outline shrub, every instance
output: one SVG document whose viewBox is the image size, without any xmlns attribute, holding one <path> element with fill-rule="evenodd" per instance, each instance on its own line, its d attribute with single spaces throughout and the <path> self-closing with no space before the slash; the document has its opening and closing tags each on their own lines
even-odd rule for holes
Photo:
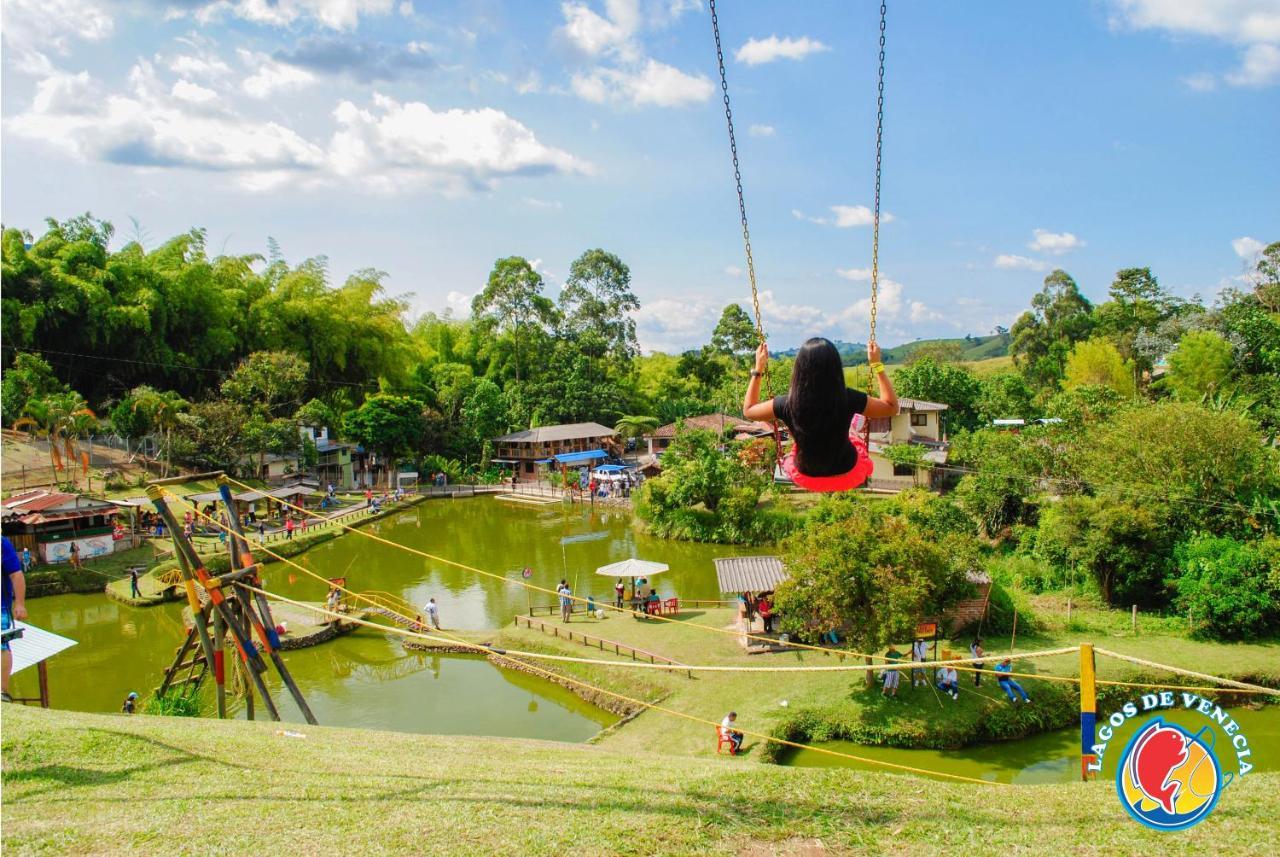
<svg viewBox="0 0 1280 857">
<path fill-rule="evenodd" d="M 1203 637 L 1228 640 L 1256 639 L 1280 630 L 1280 539 L 1271 538 L 1247 544 L 1230 538 L 1200 535 L 1177 545 L 1175 555 L 1178 573 L 1174 581 L 1179 608 L 1190 616 L 1196 634 Z"/>
<path fill-rule="evenodd" d="M 153 694 L 147 698 L 142 708 L 142 713 L 150 715 L 185 717 L 199 717 L 201 705 L 196 692 L 189 690 L 170 689 L 164 696 Z"/>
</svg>

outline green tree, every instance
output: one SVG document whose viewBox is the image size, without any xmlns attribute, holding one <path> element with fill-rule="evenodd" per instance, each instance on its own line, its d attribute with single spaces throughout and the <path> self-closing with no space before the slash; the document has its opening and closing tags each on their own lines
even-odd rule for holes
<svg viewBox="0 0 1280 857">
<path fill-rule="evenodd" d="M 1001 372 L 982 380 L 976 407 L 980 423 L 988 423 L 996 419 L 1032 419 L 1038 415 L 1038 410 L 1034 404 L 1034 394 L 1021 374 L 1011 372 Z"/>
<path fill-rule="evenodd" d="M 909 366 L 924 360 L 943 365 L 955 363 L 961 360 L 965 348 L 958 342 L 946 340 L 925 342 L 910 350 L 904 362 Z"/>
<path fill-rule="evenodd" d="M 898 369 L 894 376 L 895 386 L 901 396 L 948 404 L 950 408 L 946 414 L 947 423 L 953 429 L 965 428 L 970 429 L 976 428 L 980 423 L 978 404 L 982 394 L 982 384 L 970 370 L 953 364 L 939 363 L 927 356 L 916 362 Z"/>
<path fill-rule="evenodd" d="M 1042 290 L 1033 296 L 1031 309 L 1023 313 L 1010 329 L 1010 350 L 1015 364 L 1033 385 L 1038 387 L 1053 386 L 1062 377 L 1067 356 L 1073 343 L 1088 338 L 1093 327 L 1092 305 L 1081 293 L 1077 284 L 1067 272 L 1057 268 L 1045 278 Z"/>
<path fill-rule="evenodd" d="M 510 426 L 508 412 L 508 403 L 501 389 L 494 383 L 486 379 L 480 379 L 475 382 L 465 400 L 461 410 L 464 433 L 472 444 L 471 454 L 478 454 L 486 441 L 505 433 Z"/>
<path fill-rule="evenodd" d="M 1171 535 L 1160 512 L 1150 504 L 1111 500 L 1076 494 L 1047 506 L 1042 511 L 1035 538 L 1036 551 L 1043 558 L 1062 568 L 1076 568 L 1092 577 L 1104 602 L 1120 606 L 1136 603 L 1151 605 L 1163 600 L 1163 581 L 1168 571 Z"/>
<path fill-rule="evenodd" d="M 1108 386 L 1124 397 L 1132 397 L 1136 391 L 1132 364 L 1124 359 L 1115 346 L 1105 339 L 1097 338 L 1091 340 L 1078 342 L 1072 347 L 1064 371 L 1063 388 L 1069 390 L 1084 386 Z"/>
<path fill-rule="evenodd" d="M 598 248 L 585 252 L 572 263 L 559 297 L 559 309 L 563 326 L 571 336 L 580 337 L 589 334 L 602 345 L 604 351 L 617 366 L 625 366 L 639 351 L 632 312 L 640 308 L 639 301 L 631 289 L 630 269 L 616 255 Z"/>
<path fill-rule="evenodd" d="M 1231 345 L 1219 335 L 1211 331 L 1192 331 L 1183 336 L 1174 352 L 1169 355 L 1169 368 L 1167 383 L 1177 397 L 1185 401 L 1197 401 L 1208 395 L 1213 395 L 1224 390 L 1229 382 L 1234 368 L 1234 363 Z"/>
<path fill-rule="evenodd" d="M 1158 508 L 1172 531 L 1245 535 L 1275 524 L 1274 520 L 1253 515 L 1248 509 L 1257 501 L 1273 502 L 1280 498 L 1280 451 L 1261 443 L 1257 427 L 1248 416 L 1229 410 L 1216 412 L 1191 403 L 1163 401 L 1150 406 L 1121 411 L 1111 421 L 1098 426 L 1071 451 L 1076 465 L 1094 493 L 1113 502 L 1125 501 L 1146 508 Z"/>
<path fill-rule="evenodd" d="M 728 355 L 740 355 L 753 351 L 759 341 L 759 336 L 751 317 L 740 304 L 732 303 L 725 307 L 712 333 L 711 346 L 715 351 Z"/>
<path fill-rule="evenodd" d="M 898 515 L 878 514 L 864 503 L 848 498 L 824 500 L 819 511 L 782 544 L 782 557 L 789 574 L 774 595 L 782 629 L 809 639 L 828 631 L 838 631 L 854 649 L 869 653 L 892 642 L 911 638 L 920 619 L 941 613 L 966 592 L 965 568 L 953 561 L 946 548 L 931 534 Z"/>
<path fill-rule="evenodd" d="M 134 408 L 146 419 L 152 430 L 160 433 L 165 454 L 163 474 L 167 476 L 173 461 L 173 446 L 174 432 L 182 423 L 182 414 L 189 411 L 191 405 L 174 391 L 159 391 L 149 386 L 144 385 L 131 390 L 130 397 Z M 214 431 L 214 436 L 221 437 L 228 433 L 220 429 Z M 218 421 L 214 415 L 214 423 Z"/>
<path fill-rule="evenodd" d="M 640 415 L 622 416 L 615 424 L 614 429 L 623 439 L 638 439 L 651 433 L 659 427 L 659 423 L 656 417 Z"/>
<path fill-rule="evenodd" d="M 28 401 L 24 409 L 24 416 L 15 421 L 12 427 L 16 430 L 27 429 L 46 439 L 49 445 L 51 471 L 56 482 L 56 474 L 64 457 L 68 477 L 73 484 L 78 463 L 78 440 L 90 432 L 96 426 L 97 418 L 93 411 L 88 408 L 83 397 L 75 391 L 68 391 L 48 394 Z"/>
<path fill-rule="evenodd" d="M 1049 433 L 1045 429 L 1029 428 L 1020 434 L 990 428 L 961 434 L 954 439 L 950 459 L 970 472 L 959 483 L 956 494 L 961 505 L 980 525 L 985 534 L 995 538 L 1014 525 L 1034 522 L 1037 506 L 1035 496 L 1042 479 L 1056 472 L 1060 476 L 1069 475 L 1056 468 L 1057 454 Z"/>
<path fill-rule="evenodd" d="M 271 416 L 287 416 L 295 412 L 302 403 L 310 367 L 305 360 L 290 352 L 274 351 L 270 352 L 254 352 L 241 361 L 220 387 L 223 396 L 249 409 Z"/>
<path fill-rule="evenodd" d="M 1280 540 L 1272 538 L 1251 542 L 1241 542 L 1230 538 L 1199 535 L 1179 544 L 1174 552 L 1178 571 L 1175 581 L 1178 609 L 1189 617 L 1198 635 L 1227 640 L 1252 640 L 1261 639 L 1280 630 Z"/>
<path fill-rule="evenodd" d="M 515 378 L 517 382 L 521 381 L 528 335 L 542 332 L 555 318 L 555 305 L 542 294 L 543 279 L 526 259 L 519 257 L 508 257 L 497 260 L 490 274 L 485 289 L 472 300 L 472 312 L 482 323 L 513 338 Z"/>
<path fill-rule="evenodd" d="M 1255 286 L 1255 295 L 1260 304 L 1272 313 L 1280 313 L 1280 241 L 1268 244 L 1259 255 L 1253 274 L 1253 279 Z"/>
<path fill-rule="evenodd" d="M 376 394 L 367 398 L 360 407 L 345 416 L 345 431 L 347 435 L 388 459 L 388 469 L 393 469 L 397 459 L 416 453 L 424 437 L 426 428 L 424 418 L 425 405 L 420 401 L 407 397 L 384 394 Z"/>
<path fill-rule="evenodd" d="M 1189 305 L 1186 301 L 1172 296 L 1163 290 L 1149 268 L 1129 268 L 1118 271 L 1109 292 L 1111 299 L 1097 308 L 1095 315 L 1099 331 L 1111 339 L 1123 359 L 1130 363 L 1130 372 L 1136 384 L 1140 372 L 1152 369 L 1150 361 L 1137 346 L 1140 337 L 1145 333 L 1157 330 L 1161 323 L 1185 310 Z"/>
<path fill-rule="evenodd" d="M 19 353 L 14 358 L 13 365 L 4 371 L 0 387 L 0 410 L 3 414 L 3 422 L 10 425 L 21 416 L 28 402 L 51 394 L 67 392 L 67 386 L 59 381 L 50 365 L 39 356 L 29 353 Z"/>
</svg>

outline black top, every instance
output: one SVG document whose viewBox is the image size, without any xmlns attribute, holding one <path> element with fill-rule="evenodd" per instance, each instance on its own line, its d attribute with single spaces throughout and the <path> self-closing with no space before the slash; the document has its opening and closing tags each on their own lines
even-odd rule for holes
<svg viewBox="0 0 1280 857">
<path fill-rule="evenodd" d="M 796 461 L 798 469 L 805 475 L 818 477 L 839 475 L 850 471 L 857 462 L 856 453 L 848 438 L 849 427 L 854 415 L 864 413 L 868 402 L 868 394 L 849 388 L 845 388 L 846 408 L 841 422 L 828 426 L 805 427 L 796 425 L 793 420 L 787 395 L 775 397 L 773 401 L 775 417 L 786 424 L 795 440 L 799 452 Z"/>
</svg>

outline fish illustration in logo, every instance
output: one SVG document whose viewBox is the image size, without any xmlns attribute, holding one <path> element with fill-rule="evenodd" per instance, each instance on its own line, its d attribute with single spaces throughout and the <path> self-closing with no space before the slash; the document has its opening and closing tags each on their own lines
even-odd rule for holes
<svg viewBox="0 0 1280 857">
<path fill-rule="evenodd" d="M 1120 761 L 1117 772 L 1117 791 L 1122 803 L 1133 818 L 1152 828 L 1171 830 L 1187 828 L 1204 819 L 1215 805 L 1223 785 L 1221 767 L 1203 733 L 1192 735 L 1180 727 L 1156 717 L 1144 724 L 1130 741 Z"/>
<path fill-rule="evenodd" d="M 1181 730 L 1155 722 L 1148 726 L 1137 738 L 1129 757 L 1129 763 L 1132 767 L 1132 778 L 1144 795 L 1160 804 L 1169 813 L 1175 812 L 1175 802 L 1182 785 L 1180 780 L 1170 780 L 1170 774 L 1188 759 L 1187 747 L 1188 741 Z"/>
</svg>

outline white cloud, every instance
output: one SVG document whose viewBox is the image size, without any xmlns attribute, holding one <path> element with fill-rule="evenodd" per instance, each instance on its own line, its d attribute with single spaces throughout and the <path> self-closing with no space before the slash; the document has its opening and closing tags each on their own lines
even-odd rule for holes
<svg viewBox="0 0 1280 857">
<path fill-rule="evenodd" d="M 559 210 L 563 208 L 562 202 L 554 200 L 546 200 L 534 197 L 525 196 L 522 201 L 527 205 L 537 208 Z"/>
<path fill-rule="evenodd" d="M 412 17 L 415 12 L 414 4 L 409 0 L 402 0 L 397 7 L 399 14 L 403 17 Z"/>
<path fill-rule="evenodd" d="M 156 56 L 157 64 L 162 64 L 171 71 L 189 79 L 193 78 L 204 79 L 220 79 L 231 75 L 231 68 L 225 61 L 213 54 L 200 52 L 191 54 L 177 54 L 166 57 Z"/>
<path fill-rule="evenodd" d="M 794 218 L 821 225 L 833 225 L 839 228 L 848 228 L 873 225 L 874 219 L 874 213 L 869 207 L 862 205 L 833 205 L 829 207 L 832 217 L 811 216 L 798 209 L 792 209 L 791 213 Z M 881 211 L 881 223 L 892 222 L 895 218 L 891 213 Z"/>
<path fill-rule="evenodd" d="M 208 111 L 209 89 L 182 79 L 169 84 L 160 80 L 151 62 L 139 61 L 130 72 L 128 91 L 108 93 L 87 74 L 54 73 L 39 82 L 30 110 L 11 118 L 8 131 L 64 148 L 77 157 L 131 167 L 220 171 L 233 175 L 245 187 L 262 190 L 291 179 L 302 185 L 345 183 L 380 192 L 397 192 L 422 186 L 448 193 L 491 187 L 501 177 L 588 173 L 592 166 L 565 151 L 542 144 L 530 129 L 501 111 L 490 109 L 436 111 L 422 102 L 400 103 L 375 93 L 369 107 L 343 100 L 332 113 L 336 128 L 329 139 L 309 139 L 277 122 L 258 119 L 227 104 L 219 111 Z"/>
<path fill-rule="evenodd" d="M 741 267 L 734 265 L 729 265 L 724 268 L 724 273 L 732 277 L 739 277 L 745 272 Z"/>
<path fill-rule="evenodd" d="M 553 174 L 586 174 L 593 167 L 565 151 L 542 144 L 528 127 L 497 109 L 435 111 L 423 102 L 402 103 L 375 92 L 372 109 L 358 107 L 348 100 L 340 103 L 333 114 L 339 128 L 329 144 L 329 166 L 335 175 L 384 191 L 396 191 L 407 182 L 424 181 L 451 192 L 490 187 L 494 181 L 505 176 Z"/>
<path fill-rule="evenodd" d="M 599 66 L 584 74 L 575 74 L 571 81 L 572 90 L 580 97 L 593 103 L 616 102 L 628 103 L 634 106 L 657 106 L 668 107 L 683 106 L 707 101 L 715 91 L 712 82 L 704 76 L 687 74 L 674 67 L 650 58 L 633 70 Z"/>
<path fill-rule="evenodd" d="M 725 303 L 703 296 L 693 296 L 685 298 L 661 298 L 646 302 L 634 313 L 637 326 L 637 337 L 643 349 L 650 351 L 680 352 L 699 343 L 708 341 Z"/>
<path fill-rule="evenodd" d="M 748 131 L 749 135 L 753 137 L 772 137 L 776 135 L 776 130 L 774 126 L 766 124 L 750 124 Z"/>
<path fill-rule="evenodd" d="M 218 96 L 214 90 L 191 82 L 184 78 L 175 82 L 171 90 L 171 94 L 174 99 L 185 101 L 195 104 L 204 104 L 216 100 Z"/>
<path fill-rule="evenodd" d="M 1193 88 L 1204 92 L 1214 87 L 1219 79 L 1233 86 L 1266 86 L 1280 82 L 1280 5 L 1274 0 L 1109 0 L 1113 10 L 1109 20 L 1114 29 L 1164 31 L 1176 37 L 1191 35 L 1212 38 L 1239 46 L 1241 52 L 1239 69 L 1219 76 L 1208 73 L 1197 74 L 1183 80 Z"/>
<path fill-rule="evenodd" d="M 764 39 L 751 38 L 739 48 L 735 55 L 736 60 L 752 66 L 773 62 L 780 59 L 800 60 L 813 53 L 828 51 L 829 47 L 821 42 L 805 36 L 797 38 L 778 38 L 776 34 Z"/>
<path fill-rule="evenodd" d="M 531 94 L 541 92 L 543 88 L 541 78 L 537 71 L 530 71 L 516 83 L 515 89 L 518 94 Z"/>
<path fill-rule="evenodd" d="M 867 268 L 858 268 L 836 269 L 836 275 L 844 279 L 854 281 L 869 281 L 871 277 L 871 270 L 868 266 Z"/>
<path fill-rule="evenodd" d="M 595 66 L 571 75 L 570 88 L 579 98 L 594 103 L 617 103 L 641 106 L 674 107 L 706 102 L 715 91 L 711 80 L 702 74 L 688 73 L 646 55 L 640 35 L 645 28 L 661 28 L 679 17 L 690 5 L 682 0 L 643 9 L 639 0 L 605 0 L 602 15 L 583 2 L 563 2 L 560 7 L 565 24 L 556 32 L 575 52 L 596 62 Z"/>
<path fill-rule="evenodd" d="M 1059 255 L 1084 246 L 1085 242 L 1070 232 L 1055 233 L 1044 229 L 1033 229 L 1033 241 L 1028 243 L 1028 248 L 1036 252 L 1044 252 Z"/>
<path fill-rule="evenodd" d="M 1249 236 L 1245 236 L 1231 241 L 1231 246 L 1238 257 L 1246 261 L 1253 261 L 1261 252 L 1265 247 L 1264 243 Z"/>
<path fill-rule="evenodd" d="M 921 301 L 915 300 L 909 301 L 909 320 L 915 323 L 919 323 L 931 321 L 943 320 L 946 316 L 934 310 Z"/>
<path fill-rule="evenodd" d="M 448 311 L 456 317 L 465 318 L 469 317 L 471 313 L 471 304 L 473 299 L 478 292 L 474 293 L 466 293 L 455 290 L 450 290 L 446 297 L 446 303 Z"/>
<path fill-rule="evenodd" d="M 999 269 L 1041 271 L 1047 270 L 1049 266 L 1047 262 L 1015 254 L 1000 254 L 995 257 L 994 266 Z"/>
<path fill-rule="evenodd" d="M 1217 89 L 1217 77 L 1210 73 L 1198 73 L 1182 77 L 1182 81 L 1189 89 L 1199 92 L 1208 92 Z"/>
<path fill-rule="evenodd" d="M 250 96 L 259 99 L 265 99 L 277 92 L 296 90 L 307 87 L 316 82 L 316 76 L 303 68 L 278 61 L 264 54 L 257 54 L 241 49 L 239 53 L 244 63 L 254 69 L 253 74 L 243 80 L 242 88 Z"/>
<path fill-rule="evenodd" d="M 1239 70 L 1226 74 L 1225 79 L 1229 84 L 1236 86 L 1263 87 L 1280 81 L 1280 44 L 1256 44 L 1251 46 L 1244 52 Z"/>
<path fill-rule="evenodd" d="M 108 38 L 114 30 L 114 20 L 103 4 L 87 0 L 3 0 L 3 25 L 0 32 L 8 57 L 18 69 L 28 74 L 49 74 L 53 69 L 46 52 L 69 55 L 72 43 L 77 41 L 98 42 Z"/>
<path fill-rule="evenodd" d="M 350 31 L 356 29 L 361 16 L 378 16 L 390 14 L 396 6 L 394 0 L 233 0 L 215 0 L 198 6 L 192 12 L 197 21 L 205 25 L 229 15 L 258 24 L 279 27 L 288 27 L 303 21 L 312 21 L 330 29 Z M 186 10 L 172 7 L 169 14 L 174 17 L 186 15 Z"/>
</svg>

